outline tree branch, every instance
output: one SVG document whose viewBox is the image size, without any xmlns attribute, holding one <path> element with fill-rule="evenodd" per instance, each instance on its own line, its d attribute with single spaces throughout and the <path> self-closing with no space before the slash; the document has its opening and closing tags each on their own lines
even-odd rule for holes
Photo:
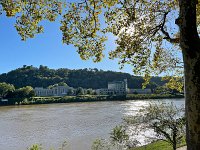
<svg viewBox="0 0 200 150">
<path fill-rule="evenodd" d="M 170 42 L 173 43 L 179 43 L 179 38 L 171 38 L 168 32 L 166 30 L 165 32 L 164 26 L 166 22 L 166 18 L 169 12 L 170 11 L 166 12 L 165 11 L 163 18 L 163 22 L 160 26 L 160 28 L 161 32 L 166 36 L 162 39 L 165 39 Z"/>
<path fill-rule="evenodd" d="M 153 125 L 152 127 L 158 131 L 156 132 L 159 132 L 165 136 L 169 141 L 171 143 L 173 143 L 173 141 L 168 133 L 161 129 L 160 128 L 159 126 Z"/>
<path fill-rule="evenodd" d="M 169 11 L 165 12 L 164 13 L 163 18 L 160 24 L 155 27 L 148 32 L 151 32 L 152 33 L 152 37 L 156 35 L 155 34 L 159 31 L 161 31 L 164 35 L 166 37 L 162 38 L 165 39 L 170 42 L 173 43 L 179 43 L 179 38 L 171 38 L 169 34 L 165 29 L 164 27 L 166 22 L 166 18 L 169 12 Z"/>
</svg>

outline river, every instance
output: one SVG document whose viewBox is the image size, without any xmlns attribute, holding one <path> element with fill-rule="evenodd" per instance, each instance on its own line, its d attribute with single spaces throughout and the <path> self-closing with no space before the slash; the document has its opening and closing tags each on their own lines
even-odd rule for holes
<svg viewBox="0 0 200 150">
<path fill-rule="evenodd" d="M 8 106 L 0 107 L 0 150 L 26 150 L 31 145 L 36 143 L 41 145 L 47 150 L 53 148 L 58 149 L 64 141 L 67 141 L 69 150 L 89 150 L 91 146 L 93 141 L 98 138 L 108 138 L 111 131 L 115 126 L 122 123 L 122 118 L 128 115 L 135 114 L 142 106 L 146 106 L 149 104 L 149 100 L 134 100 L 130 101 L 120 101 L 98 102 L 71 103 L 63 104 L 54 104 L 32 105 L 12 106 Z M 173 102 L 178 106 L 184 105 L 184 99 L 166 99 L 161 101 L 163 101 L 168 103 Z"/>
</svg>

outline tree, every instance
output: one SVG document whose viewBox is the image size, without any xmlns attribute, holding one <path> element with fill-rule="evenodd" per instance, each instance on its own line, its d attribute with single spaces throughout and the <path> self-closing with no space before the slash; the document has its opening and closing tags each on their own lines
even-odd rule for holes
<svg viewBox="0 0 200 150">
<path fill-rule="evenodd" d="M 125 128 L 124 130 L 123 126 L 117 126 L 112 130 L 110 138 L 115 142 L 116 141 L 121 144 L 125 141 L 129 139 L 128 133 L 127 135 Z"/>
<path fill-rule="evenodd" d="M 115 127 L 110 134 L 110 138 L 106 140 L 104 139 L 96 139 L 93 143 L 92 147 L 90 148 L 93 150 L 123 150 L 127 149 L 127 150 L 131 148 L 135 147 L 140 144 L 136 139 L 130 138 L 129 139 L 129 134 L 127 132 L 126 127 L 125 127 L 121 125 Z"/>
<path fill-rule="evenodd" d="M 76 95 L 83 95 L 84 93 L 84 89 L 82 87 L 78 87 L 76 90 Z"/>
<path fill-rule="evenodd" d="M 200 42 L 199 38 L 200 12 L 200 7 L 199 0 L 111 0 L 88 0 L 76 2 L 71 2 L 64 4 L 55 0 L 48 0 L 44 2 L 40 0 L 37 2 L 29 0 L 23 1 L 2 0 L 0 3 L 2 8 L 2 12 L 5 11 L 8 17 L 17 17 L 15 27 L 23 40 L 34 37 L 35 34 L 43 32 L 43 27 L 39 23 L 43 20 L 55 21 L 56 17 L 61 14 L 63 9 L 67 10 L 62 17 L 60 30 L 63 34 L 62 42 L 68 44 L 72 44 L 77 48 L 81 58 L 85 60 L 92 57 L 95 62 L 101 61 L 105 47 L 104 43 L 107 39 L 105 33 L 111 33 L 117 37 L 116 43 L 117 45 L 116 49 L 110 52 L 110 58 L 119 58 L 119 63 L 122 67 L 126 64 L 132 64 L 134 73 L 139 73 L 144 75 L 146 83 L 148 83 L 152 72 L 155 74 L 168 73 L 171 83 L 175 82 L 180 86 L 176 88 L 182 89 L 182 85 L 177 82 L 181 78 L 184 71 L 185 86 L 187 129 L 187 146 L 189 150 L 196 150 L 200 149 L 200 87 L 200 71 L 199 67 L 200 61 Z M 101 20 L 104 13 L 105 21 L 105 25 Z M 177 76 L 171 77 L 173 72 Z M 183 55 L 183 61 L 179 56 Z"/>
<path fill-rule="evenodd" d="M 68 86 L 65 82 L 61 82 L 57 84 L 59 85 L 57 86 Z"/>
<path fill-rule="evenodd" d="M 62 86 L 69 86 L 64 82 L 59 82 L 61 83 L 57 83 L 53 85 L 48 86 L 49 89 L 51 89 L 55 87 Z"/>
<path fill-rule="evenodd" d="M 25 87 L 24 87 L 17 89 L 14 91 L 10 92 L 7 94 L 7 98 L 19 98 L 23 100 L 23 98 L 29 98 L 35 96 L 35 93 L 32 87 L 31 86 L 27 86 Z"/>
<path fill-rule="evenodd" d="M 70 88 L 71 89 L 68 89 L 67 95 L 74 95 L 74 90 Z"/>
<path fill-rule="evenodd" d="M 94 93 L 94 91 L 90 88 L 86 90 L 86 93 L 90 95 L 93 95 Z"/>
<path fill-rule="evenodd" d="M 33 88 L 31 86 L 27 86 L 16 90 L 17 94 L 18 92 L 18 97 L 21 98 L 29 98 L 35 96 L 35 94 Z"/>
<path fill-rule="evenodd" d="M 155 93 L 158 94 L 169 94 L 170 93 L 170 89 L 165 85 L 164 86 L 160 86 L 155 89 Z"/>
<path fill-rule="evenodd" d="M 5 82 L 1 83 L 0 84 L 0 97 L 5 97 L 9 92 L 13 92 L 15 89 L 15 87 L 13 85 L 5 83 Z"/>
<path fill-rule="evenodd" d="M 125 128 L 122 127 L 124 126 L 116 126 L 112 131 L 110 135 L 110 137 L 112 141 L 113 144 L 116 145 L 121 149 L 122 149 L 127 146 L 127 144 L 126 146 L 128 139 L 129 141 L 129 136 L 126 132 Z"/>
<path fill-rule="evenodd" d="M 129 126 L 134 126 L 134 130 L 138 130 L 143 132 L 146 130 L 154 129 L 152 130 L 156 133 L 156 137 L 149 137 L 150 139 L 154 139 L 161 140 L 165 141 L 172 145 L 173 149 L 174 150 L 176 150 L 177 146 L 177 144 L 181 143 L 185 137 L 185 120 L 183 108 L 178 108 L 172 104 L 171 105 L 167 104 L 150 104 L 149 106 L 141 110 L 140 109 L 140 113 L 139 113 L 134 116 L 129 117 L 125 119 Z M 143 114 L 141 115 L 141 111 Z"/>
</svg>

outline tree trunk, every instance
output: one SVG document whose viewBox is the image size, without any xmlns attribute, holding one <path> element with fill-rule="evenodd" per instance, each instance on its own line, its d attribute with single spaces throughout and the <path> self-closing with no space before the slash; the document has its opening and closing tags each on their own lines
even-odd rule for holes
<svg viewBox="0 0 200 150">
<path fill-rule="evenodd" d="M 196 6 L 198 2 L 198 0 L 179 0 L 180 10 L 179 18 L 175 21 L 179 25 L 180 31 L 180 45 L 182 49 L 183 55 L 184 66 L 185 82 L 185 93 L 186 103 L 185 101 L 186 109 L 186 133 L 187 149 L 190 150 L 200 150 L 200 42 L 199 37 L 197 32 L 196 17 Z"/>
<path fill-rule="evenodd" d="M 176 125 L 174 126 L 172 132 L 173 130 L 173 139 L 172 137 L 173 143 L 173 150 L 176 150 L 177 144 L 177 133 L 178 129 L 177 129 Z"/>
<path fill-rule="evenodd" d="M 185 102 L 186 108 L 186 119 L 187 117 L 186 126 L 186 138 L 187 142 L 188 150 L 200 150 L 200 57 L 199 55 L 196 57 L 191 59 L 191 58 L 184 56 L 185 80 L 185 90 L 186 104 Z"/>
<path fill-rule="evenodd" d="M 176 146 L 177 145 L 173 144 L 173 150 L 176 150 Z"/>
<path fill-rule="evenodd" d="M 186 112 L 186 137 L 187 142 L 188 150 L 200 150 L 200 58 L 199 54 L 197 57 L 191 58 L 184 55 L 184 59 L 185 79 L 185 96 L 186 100 L 185 104 Z"/>
</svg>

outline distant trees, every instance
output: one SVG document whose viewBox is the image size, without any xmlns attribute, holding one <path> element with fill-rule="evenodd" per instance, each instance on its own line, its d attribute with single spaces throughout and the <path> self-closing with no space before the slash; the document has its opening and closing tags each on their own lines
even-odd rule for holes
<svg viewBox="0 0 200 150">
<path fill-rule="evenodd" d="M 27 86 L 22 88 L 17 89 L 11 93 L 9 93 L 11 94 L 7 96 L 10 96 L 10 98 L 29 98 L 35 96 L 35 93 L 32 87 L 31 86 Z"/>
<path fill-rule="evenodd" d="M 76 95 L 84 95 L 84 89 L 82 87 L 78 87 L 76 90 Z"/>
<path fill-rule="evenodd" d="M 76 95 L 85 95 L 83 94 L 94 95 L 95 94 L 94 90 L 90 88 L 88 89 L 83 89 L 82 87 L 78 87 L 76 90 Z"/>
<path fill-rule="evenodd" d="M 54 85 L 49 85 L 48 88 L 50 89 L 54 87 L 61 86 L 69 86 L 64 82 L 59 82 L 61 83 L 52 84 Z"/>
<path fill-rule="evenodd" d="M 17 102 L 18 104 L 24 100 L 25 98 L 29 98 L 35 96 L 35 93 L 32 87 L 30 86 L 23 87 L 18 89 L 15 89 L 14 85 L 3 82 L 4 83 L 0 83 L 0 100 L 1 98 L 5 98 L 9 99 L 8 104 L 15 104 Z"/>
<path fill-rule="evenodd" d="M 91 95 L 95 94 L 94 93 L 93 89 L 90 88 L 86 90 L 86 94 Z"/>
<path fill-rule="evenodd" d="M 156 88 L 154 92 L 157 94 L 166 94 L 170 93 L 171 89 L 170 90 L 167 86 L 163 85 L 165 86 L 160 86 Z"/>
<path fill-rule="evenodd" d="M 41 65 L 38 69 L 37 67 L 29 66 L 24 65 L 22 68 L 19 68 L 9 72 L 0 75 L 0 82 L 5 82 L 11 84 L 12 84 L 17 88 L 21 88 L 25 86 L 29 85 L 33 87 L 42 87 L 46 88 L 50 86 L 51 85 L 59 84 L 63 85 L 66 84 L 70 86 L 75 88 L 82 87 L 85 89 L 92 88 L 92 89 L 105 88 L 107 87 L 107 83 L 111 81 L 114 81 L 126 79 L 128 80 L 128 87 L 131 88 L 142 88 L 142 84 L 144 81 L 142 77 L 134 76 L 129 75 L 131 74 L 125 73 L 99 70 L 95 68 L 93 69 L 87 69 L 71 70 L 62 68 L 60 69 L 50 69 L 47 67 Z M 157 77 L 153 77 L 150 82 L 154 82 L 159 86 L 165 85 L 166 81 L 161 81 L 161 78 Z"/>
<path fill-rule="evenodd" d="M 175 94 L 180 94 L 180 91 L 176 90 L 178 89 L 173 89 L 169 88 L 166 84 L 162 86 L 158 86 L 154 89 L 154 93 L 159 94 L 172 94 L 177 95 Z"/>
<path fill-rule="evenodd" d="M 73 89 L 69 89 L 67 93 L 67 95 L 74 95 L 75 91 Z"/>
<path fill-rule="evenodd" d="M 61 82 L 57 84 L 59 85 L 57 86 L 68 86 L 65 82 Z"/>
<path fill-rule="evenodd" d="M 159 87 L 157 86 L 159 85 L 154 82 L 150 82 L 147 86 L 147 88 L 150 88 L 152 93 L 154 93 L 156 88 Z"/>
<path fill-rule="evenodd" d="M 15 88 L 12 84 L 8 84 L 4 82 L 2 83 L 0 83 L 0 97 L 4 97 L 2 98 L 6 97 L 9 92 L 13 92 L 15 89 Z"/>
<path fill-rule="evenodd" d="M 5 83 L 0 83 L 0 93 L 1 97 L 10 98 L 29 98 L 35 96 L 35 93 L 32 87 L 30 86 L 23 87 L 18 89 L 15 89 L 15 87 L 13 85 Z"/>
</svg>

